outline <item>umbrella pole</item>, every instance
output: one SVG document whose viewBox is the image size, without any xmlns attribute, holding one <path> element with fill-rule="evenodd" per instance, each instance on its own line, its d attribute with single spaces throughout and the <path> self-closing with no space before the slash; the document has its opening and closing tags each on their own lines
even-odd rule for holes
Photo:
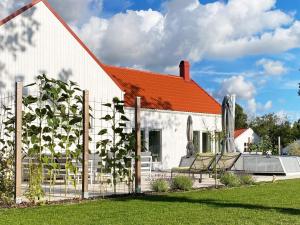
<svg viewBox="0 0 300 225">
<path fill-rule="evenodd" d="M 217 188 L 217 152 L 215 152 L 215 188 Z"/>
</svg>

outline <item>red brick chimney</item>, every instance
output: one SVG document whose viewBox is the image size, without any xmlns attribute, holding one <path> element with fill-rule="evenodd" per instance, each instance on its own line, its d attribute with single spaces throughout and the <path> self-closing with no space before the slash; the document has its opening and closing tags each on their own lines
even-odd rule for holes
<svg viewBox="0 0 300 225">
<path fill-rule="evenodd" d="M 190 81 L 190 65 L 188 61 L 183 61 L 185 60 L 181 61 L 179 66 L 180 70 L 180 77 L 181 77 L 186 81 Z"/>
</svg>

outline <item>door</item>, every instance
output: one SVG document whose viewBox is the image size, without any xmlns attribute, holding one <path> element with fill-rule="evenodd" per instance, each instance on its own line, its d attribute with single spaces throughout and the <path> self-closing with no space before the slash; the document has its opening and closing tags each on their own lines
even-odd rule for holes
<svg viewBox="0 0 300 225">
<path fill-rule="evenodd" d="M 152 160 L 155 162 L 161 162 L 161 145 L 162 141 L 161 134 L 162 133 L 161 130 L 153 130 L 149 131 L 149 150 L 152 154 Z"/>
</svg>

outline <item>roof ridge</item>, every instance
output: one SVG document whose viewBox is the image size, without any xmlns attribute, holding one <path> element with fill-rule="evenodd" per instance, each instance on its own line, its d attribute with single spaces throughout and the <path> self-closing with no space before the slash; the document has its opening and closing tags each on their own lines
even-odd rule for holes
<svg viewBox="0 0 300 225">
<path fill-rule="evenodd" d="M 73 37 L 90 56 L 107 74 L 118 87 L 119 87 L 121 91 L 122 89 L 120 85 L 113 76 L 112 76 L 105 71 L 105 69 L 104 65 L 95 55 L 84 43 L 65 21 L 55 10 L 50 4 L 47 0 L 32 0 L 31 2 L 17 10 L 2 20 L 0 20 L 0 26 L 1 26 L 13 19 L 34 6 L 38 3 L 42 2 L 48 9 L 53 15 L 61 24 Z"/>
<path fill-rule="evenodd" d="M 119 69 L 133 71 L 135 71 L 143 73 L 151 74 L 153 75 L 166 76 L 178 79 L 178 78 L 180 79 L 182 78 L 178 75 L 166 74 L 163 73 L 150 71 L 146 70 L 131 68 L 127 67 L 123 67 L 111 65 L 104 64 L 104 67 L 109 67 Z"/>
<path fill-rule="evenodd" d="M 242 135 L 245 131 L 249 129 L 250 128 L 242 128 L 234 130 L 235 131 L 233 132 L 237 134 L 234 134 L 235 138 L 236 138 Z"/>
<path fill-rule="evenodd" d="M 2 20 L 0 17 L 0 26 L 1 26 L 8 22 L 22 13 L 31 8 L 35 5 L 40 2 L 43 2 L 47 0 L 33 0 L 24 6 L 15 11 L 9 15 L 5 17 Z"/>
</svg>

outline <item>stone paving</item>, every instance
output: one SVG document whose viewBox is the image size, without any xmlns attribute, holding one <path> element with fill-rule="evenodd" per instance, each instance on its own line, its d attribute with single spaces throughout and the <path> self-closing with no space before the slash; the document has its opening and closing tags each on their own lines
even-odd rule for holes
<svg viewBox="0 0 300 225">
<path fill-rule="evenodd" d="M 65 186 L 61 181 L 60 185 L 58 182 L 55 186 L 51 187 L 51 194 L 49 184 L 44 184 L 43 188 L 45 192 L 45 200 L 56 201 L 66 199 L 72 199 L 81 197 L 81 184 L 77 185 L 75 190 L 73 185 L 69 184 L 67 187 L 67 192 L 65 192 Z M 101 197 L 108 196 L 113 194 L 113 188 L 111 184 L 106 184 L 100 185 L 98 181 L 94 183 L 89 185 L 89 197 Z M 145 192 L 151 191 L 151 181 L 162 178 L 171 181 L 171 176 L 170 172 L 152 172 L 151 177 L 147 175 L 142 176 L 142 191 Z M 208 174 L 204 174 L 202 178 L 202 182 L 199 184 L 199 176 L 195 175 L 193 184 L 194 188 L 206 188 L 222 185 L 219 180 L 215 181 L 215 179 L 208 176 Z M 253 175 L 254 179 L 258 182 L 268 182 L 276 180 L 296 179 L 300 179 L 300 174 L 294 174 L 296 175 L 284 176 L 263 176 Z M 133 191 L 132 186 L 129 187 L 125 182 L 117 185 L 117 194 L 127 194 Z M 28 188 L 28 184 L 24 183 L 22 186 L 24 196 Z M 26 197 L 24 197 L 24 198 L 26 202 Z"/>
</svg>

